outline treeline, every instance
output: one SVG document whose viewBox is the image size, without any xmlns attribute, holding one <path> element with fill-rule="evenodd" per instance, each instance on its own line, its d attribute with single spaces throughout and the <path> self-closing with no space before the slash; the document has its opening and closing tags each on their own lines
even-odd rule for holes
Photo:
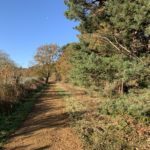
<svg viewBox="0 0 150 150">
<path fill-rule="evenodd" d="M 38 47 L 35 56 L 34 55 L 35 64 L 28 68 L 21 68 L 16 65 L 14 61 L 12 61 L 8 54 L 2 51 L 0 51 L 0 116 L 3 115 L 9 115 L 14 111 L 16 110 L 16 106 L 18 103 L 22 103 L 27 96 L 31 93 L 50 81 L 49 80 L 49 79 L 52 74 L 55 70 L 54 64 L 55 62 L 58 58 L 61 52 L 59 47 L 55 44 L 51 44 L 47 45 L 43 45 Z"/>
<path fill-rule="evenodd" d="M 16 106 L 18 103 L 22 103 L 27 96 L 30 96 L 30 93 L 37 90 L 43 85 L 48 83 L 49 81 L 50 76 L 55 72 L 55 68 L 54 65 L 56 60 L 58 59 L 61 52 L 60 48 L 55 44 L 50 44 L 48 45 L 43 45 L 38 47 L 34 59 L 35 64 L 28 68 L 21 68 L 16 65 L 15 62 L 13 62 L 9 56 L 9 55 L 2 51 L 0 51 L 0 115 L 9 115 L 14 111 L 16 110 Z"/>
<path fill-rule="evenodd" d="M 150 21 L 150 15 L 149 11 L 150 3 L 146 0 L 143 1 L 139 0 L 132 2 L 124 0 L 123 1 L 109 0 L 101 0 L 87 1 L 83 0 L 79 1 L 71 0 L 66 0 L 65 3 L 68 7 L 68 10 L 66 12 L 66 17 L 72 20 L 77 20 L 81 23 L 76 28 L 80 33 L 79 37 L 80 41 L 79 43 L 73 43 L 67 45 L 63 47 L 64 52 L 58 63 L 58 72 L 60 69 L 60 73 L 63 79 L 71 81 L 76 84 L 91 88 L 95 90 L 103 91 L 106 95 L 110 95 L 127 93 L 131 90 L 135 88 L 141 88 L 148 87 L 150 83 Z"/>
</svg>

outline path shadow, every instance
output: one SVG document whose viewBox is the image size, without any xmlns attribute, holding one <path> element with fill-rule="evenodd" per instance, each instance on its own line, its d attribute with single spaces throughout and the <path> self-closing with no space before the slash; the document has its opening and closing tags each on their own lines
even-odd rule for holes
<svg viewBox="0 0 150 150">
<path fill-rule="evenodd" d="M 65 106 L 59 105 L 57 107 L 57 101 L 62 100 L 68 93 L 64 91 L 54 90 L 53 89 L 55 85 L 51 84 L 50 85 L 50 90 L 47 89 L 42 95 L 43 95 L 39 100 L 35 106 L 32 112 L 31 112 L 22 126 L 17 132 L 10 136 L 10 139 L 15 137 L 22 136 L 24 140 L 25 139 L 31 137 L 38 131 L 45 129 L 50 129 L 58 130 L 61 128 L 66 128 L 70 126 L 69 121 L 69 115 L 71 112 L 60 112 L 58 111 L 64 109 Z M 74 112 L 74 115 L 77 116 L 81 117 L 86 112 L 82 111 L 80 112 Z M 43 146 L 42 148 L 36 149 L 35 150 L 45 149 L 44 148 Z"/>
<path fill-rule="evenodd" d="M 23 139 L 31 137 L 35 132 L 36 134 L 36 131 L 39 131 L 43 129 L 53 128 L 55 130 L 60 130 L 58 129 L 63 128 L 70 127 L 69 118 L 68 120 L 69 116 L 69 113 L 71 112 L 66 112 L 68 113 L 63 113 L 61 114 L 48 116 L 43 118 L 44 119 L 33 120 L 32 124 L 26 124 L 21 130 L 17 132 L 9 138 L 11 138 L 19 136 L 23 136 L 25 138 Z M 78 118 L 82 118 L 82 116 L 87 112 L 83 111 L 77 111 L 79 112 L 74 112 L 74 116 L 78 116 Z"/>
<path fill-rule="evenodd" d="M 29 146 L 31 145 L 30 143 L 30 145 L 20 146 L 18 146 L 14 148 L 8 149 L 10 150 L 20 150 L 25 149 Z M 6 150 L 7 150 L 7 149 L 3 149 Z"/>
<path fill-rule="evenodd" d="M 46 145 L 48 146 L 45 146 L 38 148 L 32 150 L 44 150 L 51 147 L 51 145 Z"/>
<path fill-rule="evenodd" d="M 19 146 L 8 150 L 24 150 L 30 146 L 32 145 L 30 144 L 31 145 Z M 38 147 L 40 148 L 31 149 L 34 150 L 43 150 L 47 149 L 51 147 L 51 145 L 45 145 L 47 146 Z M 5 149 L 4 148 L 4 150 L 5 150 Z"/>
</svg>

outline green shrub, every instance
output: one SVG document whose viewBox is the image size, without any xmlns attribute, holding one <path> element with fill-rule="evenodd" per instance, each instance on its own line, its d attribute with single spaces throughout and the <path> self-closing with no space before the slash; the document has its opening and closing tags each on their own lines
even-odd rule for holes
<svg viewBox="0 0 150 150">
<path fill-rule="evenodd" d="M 129 115 L 133 117 L 138 120 L 149 122 L 150 122 L 150 117 L 149 113 L 150 109 L 150 94 L 149 90 L 147 90 L 142 94 L 132 94 L 134 93 L 127 95 L 121 96 L 120 98 L 112 99 L 107 99 L 107 100 L 102 102 L 99 109 L 100 113 L 108 115 L 114 115 L 112 116 L 121 115 Z"/>
</svg>

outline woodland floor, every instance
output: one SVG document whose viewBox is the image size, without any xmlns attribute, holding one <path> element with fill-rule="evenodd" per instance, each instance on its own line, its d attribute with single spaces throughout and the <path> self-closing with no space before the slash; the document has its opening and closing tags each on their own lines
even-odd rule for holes
<svg viewBox="0 0 150 150">
<path fill-rule="evenodd" d="M 13 134 L 12 134 L 4 147 L 5 150 L 82 150 L 83 146 L 81 141 L 73 129 L 70 127 L 69 122 L 68 112 L 66 111 L 65 106 L 64 97 L 67 96 L 68 92 L 63 92 L 69 90 L 69 94 L 72 90 L 64 85 L 59 83 L 60 84 L 52 83 L 54 84 L 50 84 L 49 88 L 44 91 L 39 99 L 35 105 L 32 111 L 29 115 L 26 120 L 18 130 Z M 82 95 L 82 92 L 78 91 L 80 92 L 75 93 L 75 95 Z M 61 89 L 63 90 L 58 90 Z"/>
</svg>

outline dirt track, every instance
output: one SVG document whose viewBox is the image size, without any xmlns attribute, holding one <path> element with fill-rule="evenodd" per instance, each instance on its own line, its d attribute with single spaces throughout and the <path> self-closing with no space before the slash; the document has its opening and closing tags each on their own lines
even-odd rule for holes
<svg viewBox="0 0 150 150">
<path fill-rule="evenodd" d="M 67 113 L 64 106 L 63 97 L 68 93 L 59 91 L 55 84 L 54 84 L 50 86 L 50 88 L 44 91 L 41 97 L 35 106 L 32 112 L 23 124 L 21 128 L 12 135 L 5 146 L 4 149 L 9 150 L 82 150 L 82 144 L 75 132 L 69 127 L 69 122 Z"/>
</svg>

